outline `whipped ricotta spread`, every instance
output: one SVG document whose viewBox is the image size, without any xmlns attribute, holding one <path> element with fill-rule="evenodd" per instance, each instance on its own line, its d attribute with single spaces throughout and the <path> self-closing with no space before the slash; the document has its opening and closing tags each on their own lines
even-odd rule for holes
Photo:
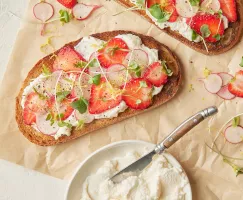
<svg viewBox="0 0 243 200">
<path fill-rule="evenodd" d="M 147 53 L 149 61 L 149 64 L 152 64 L 154 62 L 159 61 L 158 54 L 158 50 L 149 48 L 144 45 L 139 37 L 131 34 L 125 34 L 116 36 L 116 38 L 120 38 L 128 45 L 129 49 L 141 49 Z M 100 49 L 106 42 L 96 38 L 89 36 L 84 38 L 73 48 L 79 53 L 87 60 L 89 60 L 93 53 Z M 112 118 L 117 117 L 119 113 L 124 112 L 128 107 L 124 101 L 121 101 L 119 105 L 104 112 L 99 114 L 90 114 L 87 110 L 87 112 L 83 114 L 79 114 L 79 120 L 83 120 L 85 124 L 86 123 L 90 123 L 94 120 L 97 119 Z M 25 106 L 26 98 L 30 93 L 35 91 L 34 88 L 38 88 L 42 87 L 42 83 L 49 79 L 53 75 L 47 76 L 41 74 L 30 83 L 24 90 L 21 102 L 22 109 Z M 56 139 L 64 135 L 70 136 L 72 128 L 64 126 L 59 128 L 56 133 L 52 136 Z M 78 126 L 78 123 L 76 111 L 75 109 L 72 114 L 63 122 L 65 122 L 74 126 Z M 159 94 L 164 86 L 158 87 L 153 86 L 152 96 Z M 75 74 L 71 72 L 66 73 L 64 72 L 62 73 L 68 75 L 71 80 L 75 81 Z M 35 123 L 31 126 L 37 130 L 38 130 L 38 125 L 37 127 Z M 42 93 L 46 96 L 49 94 Z M 72 87 L 73 85 L 69 86 Z M 105 69 L 102 70 L 105 71 Z"/>
<path fill-rule="evenodd" d="M 108 180 L 110 177 L 130 163 L 135 161 L 141 156 L 135 152 L 131 152 L 124 157 L 116 158 L 112 160 L 105 162 L 103 166 L 99 168 L 95 174 L 88 176 L 84 183 L 82 187 L 82 195 L 81 200 L 118 200 L 116 199 L 128 200 L 185 200 L 186 193 L 184 189 L 189 183 L 187 178 L 184 172 L 181 167 L 176 167 L 171 164 L 167 158 L 163 155 L 158 155 L 154 156 L 152 163 L 138 176 L 130 176 L 125 179 L 121 182 L 116 184 Z"/>
</svg>

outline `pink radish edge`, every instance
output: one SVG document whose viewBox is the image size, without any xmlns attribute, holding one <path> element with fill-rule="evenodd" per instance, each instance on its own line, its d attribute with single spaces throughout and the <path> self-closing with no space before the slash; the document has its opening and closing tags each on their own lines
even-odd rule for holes
<svg viewBox="0 0 243 200">
<path fill-rule="evenodd" d="M 220 73 L 216 73 L 222 78 L 223 82 L 223 85 L 221 86 L 224 86 L 228 84 L 229 82 L 233 77 L 234 76 L 226 72 L 218 72 Z"/>
<path fill-rule="evenodd" d="M 231 125 L 227 127 L 224 132 L 224 136 L 227 141 L 232 144 L 237 144 L 242 142 L 243 140 L 243 128 L 242 126 L 238 126 L 234 127 Z M 233 131 L 236 131 L 236 129 L 240 129 L 235 132 Z M 236 138 L 232 138 L 233 135 Z M 238 132 L 239 131 L 240 131 L 242 132 Z M 236 134 L 238 135 L 235 135 Z"/>
<path fill-rule="evenodd" d="M 231 93 L 230 92 L 228 89 L 228 85 L 224 85 L 226 86 L 222 86 L 222 87 L 217 94 L 219 97 L 225 100 L 231 100 L 235 98 L 236 96 Z"/>
<path fill-rule="evenodd" d="M 74 17 L 76 19 L 81 21 L 86 19 L 97 9 L 103 6 L 101 5 L 89 5 L 82 3 L 78 3 L 80 4 L 76 4 L 72 9 L 72 14 Z M 73 10 L 79 6 L 82 5 L 83 5 L 87 7 L 92 7 L 92 10 L 83 18 L 82 18 L 75 16 L 74 12 L 76 12 Z"/>
</svg>

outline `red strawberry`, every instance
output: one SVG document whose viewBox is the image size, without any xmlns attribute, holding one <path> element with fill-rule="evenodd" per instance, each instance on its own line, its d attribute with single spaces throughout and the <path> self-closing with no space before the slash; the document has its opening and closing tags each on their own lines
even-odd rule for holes
<svg viewBox="0 0 243 200">
<path fill-rule="evenodd" d="M 175 22 L 177 19 L 179 15 L 178 14 L 175 7 L 175 0 L 147 0 L 147 6 L 149 9 L 152 5 L 156 4 L 160 4 L 162 10 L 163 10 L 171 14 L 171 15 L 168 21 L 171 22 Z"/>
<path fill-rule="evenodd" d="M 27 125 L 31 125 L 36 122 L 36 117 L 35 113 L 30 110 L 26 107 L 25 107 L 23 111 L 23 119 L 25 124 Z"/>
<path fill-rule="evenodd" d="M 99 51 L 98 59 L 102 67 L 107 68 L 111 66 L 113 64 L 119 64 L 123 62 L 128 53 L 128 49 L 129 49 L 127 45 L 122 39 L 118 38 L 114 38 L 110 40 L 104 48 Z"/>
<path fill-rule="evenodd" d="M 233 94 L 238 97 L 242 97 L 243 99 L 243 70 L 241 70 L 237 72 L 235 77 L 228 85 L 228 90 Z"/>
<path fill-rule="evenodd" d="M 145 109 L 149 107 L 151 105 L 152 101 L 152 84 L 145 79 L 141 78 L 136 78 L 138 79 L 133 79 L 128 83 L 126 85 L 125 90 L 122 96 L 123 99 L 129 107 L 138 110 Z"/>
<path fill-rule="evenodd" d="M 47 104 L 46 100 L 41 99 L 37 93 L 33 92 L 31 92 L 31 93 L 27 95 L 26 100 L 24 106 L 24 107 L 30 111 L 35 112 L 43 112 L 45 111 L 47 107 L 46 102 Z"/>
<path fill-rule="evenodd" d="M 59 69 L 66 71 L 76 71 L 81 69 L 76 67 L 75 68 L 75 63 L 76 64 L 81 61 L 85 61 L 85 60 L 79 53 L 75 51 L 72 47 L 66 46 L 67 47 L 63 47 L 58 53 L 55 61 L 53 65 L 53 70 L 61 70 Z"/>
<path fill-rule="evenodd" d="M 72 8 L 77 4 L 77 0 L 57 0 L 58 2 L 67 8 L 71 9 Z"/>
<path fill-rule="evenodd" d="M 219 16 L 215 15 L 208 14 L 204 14 L 202 15 L 198 14 L 191 18 L 188 18 L 187 20 L 187 24 L 200 35 L 202 35 L 201 31 L 201 27 L 204 25 L 208 25 L 209 29 L 211 33 L 209 36 L 210 37 L 205 38 L 206 41 L 211 42 L 217 42 L 217 40 L 215 37 L 218 33 L 221 37 L 224 33 L 224 25 L 222 20 L 220 20 Z"/>
<path fill-rule="evenodd" d="M 159 87 L 163 85 L 167 82 L 168 78 L 168 77 L 163 66 L 162 66 L 160 62 L 156 62 L 152 64 L 147 68 L 146 69 L 144 74 L 144 78 L 154 85 L 154 86 Z"/>
<path fill-rule="evenodd" d="M 219 0 L 221 9 L 222 9 L 223 14 L 227 17 L 230 22 L 234 22 L 237 21 L 236 5 L 236 4 L 235 0 Z"/>
<path fill-rule="evenodd" d="M 56 103 L 55 98 L 53 95 L 49 100 L 48 102 L 48 106 L 53 117 L 54 118 L 56 117 L 59 111 L 59 114 L 62 114 L 63 115 L 61 119 L 61 120 L 65 120 L 66 119 L 71 115 L 74 110 L 71 106 L 72 105 L 70 105 L 72 101 L 71 100 L 66 98 L 67 99 L 65 99 L 61 102 L 57 102 L 57 106 Z M 58 105 L 58 112 L 57 111 L 56 105 L 57 107 Z"/>
<path fill-rule="evenodd" d="M 110 87 L 110 85 L 106 82 L 105 78 L 101 78 L 100 84 L 98 86 L 96 85 L 92 85 L 91 92 L 91 96 L 89 102 L 89 112 L 92 114 L 99 114 L 115 107 L 119 105 L 122 99 L 120 94 L 120 90 L 115 89 Z"/>
</svg>

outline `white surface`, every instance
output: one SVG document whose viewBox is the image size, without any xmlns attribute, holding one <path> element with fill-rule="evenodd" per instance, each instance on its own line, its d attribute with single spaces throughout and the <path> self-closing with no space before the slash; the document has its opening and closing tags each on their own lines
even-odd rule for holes
<svg viewBox="0 0 243 200">
<path fill-rule="evenodd" d="M 98 168 L 103 165 L 106 160 L 110 160 L 116 157 L 122 157 L 126 155 L 126 153 L 132 150 L 138 152 L 139 154 L 143 154 L 145 150 L 149 152 L 153 150 L 155 146 L 154 144 L 136 140 L 125 140 L 127 141 L 122 141 L 110 144 L 99 149 L 93 153 L 83 161 L 77 169 L 77 170 L 73 175 L 70 182 L 65 195 L 65 200 L 80 200 L 81 197 L 82 185 L 86 178 L 91 174 L 95 173 Z M 166 157 L 172 165 L 182 168 L 176 159 L 171 155 L 166 153 L 165 155 Z M 192 194 L 190 184 L 185 187 L 186 196 L 185 200 L 192 200 Z"/>
<path fill-rule="evenodd" d="M 2 160 L 0 160 L 0 200 L 62 200 L 64 197 L 64 193 L 66 185 L 65 181 L 53 178 L 16 165 Z M 27 4 L 28 0 L 0 0 L 0 67 L 0 82 L 1 82 L 5 71 L 7 63 L 13 47 L 15 40 L 20 24 L 20 19 L 24 12 Z"/>
</svg>

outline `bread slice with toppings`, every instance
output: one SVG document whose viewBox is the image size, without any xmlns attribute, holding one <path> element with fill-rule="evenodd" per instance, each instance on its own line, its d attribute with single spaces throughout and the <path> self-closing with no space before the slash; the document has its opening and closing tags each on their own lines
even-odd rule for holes
<svg viewBox="0 0 243 200">
<path fill-rule="evenodd" d="M 221 54 L 229 50 L 235 46 L 240 40 L 242 36 L 243 32 L 243 0 L 204 0 L 192 1 L 193 3 L 198 2 L 198 14 L 195 16 L 187 10 L 185 12 L 186 7 L 191 8 L 194 6 L 187 6 L 191 1 L 177 0 L 141 0 L 143 1 L 135 0 L 114 0 L 118 3 L 128 8 L 134 7 L 136 2 L 143 3 L 148 6 L 141 9 L 133 9 L 133 11 L 137 13 L 169 35 L 183 43 L 193 49 L 204 54 L 209 55 L 214 55 Z M 151 14 L 149 14 L 149 7 L 156 4 L 162 7 L 163 14 L 166 13 L 168 17 L 167 19 L 165 14 L 161 19 L 162 21 L 172 23 L 184 20 L 186 21 L 183 26 L 181 32 L 188 32 L 188 28 L 185 28 L 186 23 L 190 25 L 194 32 L 198 34 L 203 35 L 201 27 L 207 25 L 211 31 L 211 35 L 205 37 L 205 42 L 192 39 L 195 35 L 190 37 L 190 40 L 187 33 L 185 37 L 180 34 L 178 30 L 173 30 L 169 27 L 163 27 L 163 29 L 151 19 Z M 161 12 L 157 12 L 158 8 L 154 10 L 154 16 L 162 16 Z M 206 11 L 202 8 L 201 4 L 209 6 L 208 10 Z M 211 14 L 212 10 L 210 6 L 213 4 L 213 9 L 216 5 L 216 11 Z M 184 4 L 177 9 L 176 4 L 178 2 Z M 225 19 L 228 27 L 222 28 Z M 218 16 L 223 16 L 222 20 L 217 20 L 221 17 Z M 195 17 L 187 17 L 191 15 Z M 178 27 L 178 24 L 174 26 L 174 27 Z M 183 17 L 180 14 L 187 16 Z M 217 19 L 211 19 L 213 18 L 219 18 Z"/>
<path fill-rule="evenodd" d="M 60 96 L 57 96 L 57 91 L 55 91 L 55 97 L 49 95 L 52 91 L 45 89 L 42 95 L 38 92 L 43 83 L 48 85 L 48 82 L 41 82 L 33 91 L 26 95 L 26 88 L 32 84 L 37 84 L 32 80 L 37 80 L 37 77 L 42 78 L 43 71 L 45 71 L 46 66 L 52 66 L 53 74 L 63 72 L 58 77 L 61 81 L 61 76 L 66 74 L 70 75 L 77 59 L 80 60 L 79 65 L 85 60 L 82 55 L 69 50 L 67 54 L 67 49 L 74 49 L 81 42 L 83 38 L 65 45 L 64 47 L 50 55 L 40 60 L 29 73 L 16 99 L 16 119 L 20 130 L 27 139 L 33 143 L 43 146 L 49 146 L 67 142 L 75 139 L 81 136 L 108 126 L 137 115 L 141 113 L 155 108 L 165 103 L 175 96 L 179 88 L 181 81 L 181 67 L 178 59 L 171 50 L 151 37 L 127 31 L 111 31 L 90 35 L 94 38 L 106 41 L 111 41 L 116 36 L 124 34 L 131 34 L 140 38 L 145 48 L 155 49 L 158 54 L 158 58 L 163 61 L 170 70 L 170 76 L 165 76 L 165 72 L 163 67 L 163 72 L 160 77 L 155 76 L 157 72 L 161 72 L 158 64 L 153 64 L 151 68 L 145 72 L 147 79 L 141 82 L 142 78 L 136 78 L 119 87 L 125 88 L 128 94 L 121 105 L 126 101 L 129 106 L 122 110 L 117 117 L 107 118 L 85 119 L 87 123 L 82 124 L 82 128 L 72 127 L 69 135 L 64 135 L 60 134 L 57 138 L 53 133 L 58 129 L 56 122 L 52 121 L 52 114 L 56 112 L 55 107 L 55 101 L 57 102 L 61 99 L 63 107 L 59 107 L 62 111 L 62 115 L 58 115 L 58 120 L 65 120 L 70 114 L 74 108 L 67 106 L 70 99 L 77 102 L 77 98 L 72 99 L 73 92 L 69 94 L 70 98 L 66 99 L 67 94 L 62 91 Z M 107 105 L 115 107 L 120 99 L 120 94 L 117 95 L 115 100 L 111 99 L 100 102 L 98 98 L 104 93 L 99 93 L 100 89 L 104 90 L 102 83 L 106 81 L 107 77 L 102 77 L 98 83 L 95 83 L 94 77 L 89 83 L 92 84 L 90 97 L 85 98 L 93 98 L 92 101 L 88 99 L 90 105 L 89 112 L 96 114 L 108 109 Z M 45 116 L 41 115 L 43 124 L 38 127 L 32 122 L 36 120 L 37 115 L 33 115 L 33 111 L 43 112 L 48 107 L 49 114 Z M 157 86 L 164 84 L 161 92 L 154 96 L 150 96 L 153 86 L 153 80 Z M 102 56 L 99 61 L 105 62 L 104 66 L 108 65 L 107 59 Z M 47 122 L 52 124 L 51 129 L 44 126 Z M 131 95 L 138 96 L 139 100 L 134 101 Z M 107 42 L 99 52 L 111 44 Z M 61 127 L 66 126 L 68 123 L 57 124 Z M 121 59 L 124 52 L 121 53 L 117 59 Z M 149 94 L 146 99 L 142 96 Z M 49 134 L 44 134 L 39 130 L 41 130 Z M 62 86 L 68 88 L 68 84 Z M 62 67 L 62 70 L 55 68 Z M 107 73 L 110 73 L 108 66 Z M 71 71 L 67 71 L 68 66 Z M 58 88 L 56 83 L 55 89 Z M 115 49 L 119 51 L 123 49 Z M 40 99 L 36 99 L 38 95 Z M 108 55 L 113 55 L 112 52 Z M 126 44 L 119 44 L 124 46 Z M 82 70 L 86 73 L 84 69 Z"/>
</svg>

